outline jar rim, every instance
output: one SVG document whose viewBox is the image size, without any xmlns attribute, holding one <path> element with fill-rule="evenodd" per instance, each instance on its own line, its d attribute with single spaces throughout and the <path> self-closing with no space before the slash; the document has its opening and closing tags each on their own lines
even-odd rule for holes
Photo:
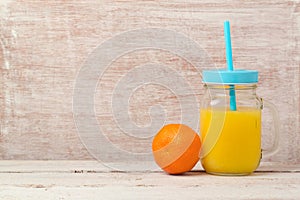
<svg viewBox="0 0 300 200">
<path fill-rule="evenodd" d="M 204 87 L 211 89 L 231 89 L 231 86 L 233 85 L 223 84 L 216 84 L 206 83 L 205 82 Z M 257 84 L 255 83 L 251 83 L 253 84 L 234 84 L 235 88 L 235 90 L 248 89 L 255 89 L 257 88 Z"/>
</svg>

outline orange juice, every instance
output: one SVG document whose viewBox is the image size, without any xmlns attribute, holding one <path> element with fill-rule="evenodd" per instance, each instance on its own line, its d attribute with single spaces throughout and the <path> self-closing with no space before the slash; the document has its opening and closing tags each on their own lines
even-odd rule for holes
<svg viewBox="0 0 300 200">
<path fill-rule="evenodd" d="M 239 107 L 236 111 L 225 110 L 212 108 L 201 110 L 200 115 L 200 133 L 202 134 L 203 144 L 201 163 L 207 173 L 219 174 L 238 175 L 248 174 L 254 171 L 258 167 L 261 157 L 261 110 L 259 109 L 243 107 Z"/>
</svg>

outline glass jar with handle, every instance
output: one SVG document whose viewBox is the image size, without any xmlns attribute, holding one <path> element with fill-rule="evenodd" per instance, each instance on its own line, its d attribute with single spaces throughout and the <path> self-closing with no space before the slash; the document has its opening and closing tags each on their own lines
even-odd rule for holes
<svg viewBox="0 0 300 200">
<path fill-rule="evenodd" d="M 275 107 L 272 103 L 264 101 L 256 95 L 256 91 L 258 79 L 258 72 L 254 70 L 237 70 L 233 71 L 223 70 L 205 70 L 203 73 L 203 82 L 206 90 L 200 112 L 200 132 L 203 142 L 202 150 L 200 155 L 202 166 L 208 173 L 222 175 L 246 175 L 252 173 L 259 165 L 262 154 L 265 158 L 275 153 L 278 147 L 278 131 L 279 121 L 277 112 Z M 271 148 L 265 151 L 261 149 L 261 110 L 266 107 L 271 108 L 274 124 L 274 142 Z"/>
</svg>

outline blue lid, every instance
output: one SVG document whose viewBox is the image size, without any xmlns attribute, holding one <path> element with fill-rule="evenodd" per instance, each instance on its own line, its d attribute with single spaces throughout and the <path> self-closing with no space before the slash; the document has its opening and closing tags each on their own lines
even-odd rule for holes
<svg viewBox="0 0 300 200">
<path fill-rule="evenodd" d="M 244 84 L 257 83 L 258 81 L 258 71 L 254 70 L 238 70 L 231 71 L 224 69 L 220 69 L 218 70 L 204 70 L 202 73 L 202 78 L 204 83 L 226 84 L 233 84 L 231 85 L 238 84 Z"/>
</svg>

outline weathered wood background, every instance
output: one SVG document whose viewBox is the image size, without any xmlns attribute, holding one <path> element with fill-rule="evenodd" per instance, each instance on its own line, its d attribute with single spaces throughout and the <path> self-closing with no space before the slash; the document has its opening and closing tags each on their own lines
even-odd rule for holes
<svg viewBox="0 0 300 200">
<path fill-rule="evenodd" d="M 300 96 L 299 87 L 300 50 L 299 46 L 300 34 L 300 2 L 295 0 L 287 1 L 278 0 L 270 1 L 208 1 L 184 0 L 168 1 L 69 1 L 0 0 L 0 106 L 1 110 L 0 159 L 93 159 L 79 139 L 73 116 L 72 101 L 76 77 L 89 55 L 100 44 L 118 34 L 135 29 L 156 28 L 163 28 L 183 34 L 195 41 L 205 50 L 216 67 L 225 67 L 225 59 L 223 33 L 223 20 L 231 20 L 235 67 L 260 70 L 258 94 L 276 105 L 280 115 L 280 150 L 269 160 L 277 162 L 300 163 L 299 100 Z M 146 49 L 126 54 L 116 59 L 105 72 L 95 91 L 95 111 L 107 138 L 122 149 L 134 152 L 149 152 L 151 137 L 141 143 L 126 142 L 127 136 L 119 129 L 112 116 L 111 101 L 113 91 L 117 83 L 129 70 L 146 63 L 159 63 L 171 67 L 183 76 L 193 89 L 199 103 L 203 93 L 200 76 L 191 65 L 183 59 L 169 52 Z M 132 93 L 128 109 L 132 122 L 142 127 L 151 124 L 151 118 L 147 110 L 153 105 L 161 104 L 165 109 L 168 121 L 180 121 L 179 102 L 173 92 L 154 83 L 137 88 Z M 269 124 L 264 127 L 264 145 L 268 146 L 271 142 L 271 129 Z"/>
</svg>

